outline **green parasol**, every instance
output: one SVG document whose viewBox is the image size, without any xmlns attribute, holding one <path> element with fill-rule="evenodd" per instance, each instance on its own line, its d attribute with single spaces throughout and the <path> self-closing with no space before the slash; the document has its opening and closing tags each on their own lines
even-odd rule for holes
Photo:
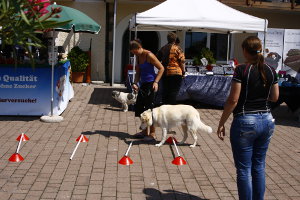
<svg viewBox="0 0 300 200">
<path fill-rule="evenodd" d="M 50 18 L 50 20 L 53 20 L 59 22 L 73 20 L 68 23 L 60 27 L 55 28 L 56 31 L 63 31 L 70 32 L 73 28 L 74 32 L 86 32 L 93 33 L 97 34 L 100 31 L 101 27 L 100 25 L 88 16 L 82 12 L 73 8 L 56 4 L 56 3 L 53 4 L 48 6 L 47 9 L 49 12 L 53 8 L 58 8 L 60 7 L 62 9 L 60 13 L 58 13 L 60 17 L 58 18 Z"/>
<path fill-rule="evenodd" d="M 77 32 L 82 32 L 98 34 L 101 28 L 101 26 L 87 15 L 78 10 L 65 6 L 57 5 L 54 1 L 54 4 L 48 6 L 46 10 L 50 11 L 55 8 L 61 8 L 61 12 L 58 13 L 59 17 L 53 17 L 48 19 L 51 20 L 58 22 L 62 22 L 69 21 L 68 23 L 62 26 L 54 28 L 53 33 L 54 35 L 54 30 L 57 31 L 71 32 L 72 30 L 76 33 Z M 53 102 L 54 90 L 53 86 L 54 82 L 54 62 L 52 62 L 51 79 L 51 116 L 43 116 L 42 115 L 41 120 L 47 122 L 59 122 L 63 120 L 64 119 L 60 116 L 54 116 L 53 113 Z M 54 56 L 54 42 L 52 42 L 52 53 Z"/>
</svg>

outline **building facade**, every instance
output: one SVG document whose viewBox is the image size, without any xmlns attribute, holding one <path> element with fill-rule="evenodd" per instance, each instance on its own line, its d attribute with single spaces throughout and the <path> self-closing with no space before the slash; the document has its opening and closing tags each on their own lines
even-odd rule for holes
<svg viewBox="0 0 300 200">
<path fill-rule="evenodd" d="M 165 0 L 61 0 L 56 3 L 74 8 L 83 12 L 92 18 L 101 25 L 101 30 L 98 35 L 94 35 L 82 33 L 71 34 L 63 33 L 59 33 L 57 40 L 68 51 L 74 46 L 78 45 L 84 50 L 88 50 L 91 46 L 92 56 L 91 60 L 92 70 L 92 80 L 108 82 L 121 83 L 125 80 L 124 74 L 124 70 L 130 59 L 129 50 L 129 40 L 134 37 L 134 33 L 128 29 L 129 21 L 134 14 L 145 11 L 155 6 Z M 292 0 L 292 2 L 288 0 L 264 0 L 260 1 L 248 0 L 219 0 L 223 3 L 242 12 L 261 18 L 268 19 L 268 28 L 300 29 L 300 5 L 298 0 Z M 192 59 L 195 44 L 203 45 L 211 48 L 214 52 L 219 62 L 224 62 L 224 53 L 227 48 L 227 35 L 203 33 L 194 33 L 181 31 L 177 33 L 181 41 L 180 45 L 186 52 L 188 58 Z M 144 47 L 150 50 L 154 53 L 162 46 L 166 43 L 166 32 L 151 31 L 137 32 L 137 36 L 142 42 Z M 242 52 L 240 46 L 242 40 L 250 34 L 232 34 L 230 41 L 230 58 L 237 58 L 241 63 L 243 60 Z M 116 32 L 115 39 L 115 45 L 113 44 L 114 14 L 116 14 L 116 21 L 115 28 Z M 114 63 L 113 60 L 113 46 L 115 46 Z"/>
</svg>

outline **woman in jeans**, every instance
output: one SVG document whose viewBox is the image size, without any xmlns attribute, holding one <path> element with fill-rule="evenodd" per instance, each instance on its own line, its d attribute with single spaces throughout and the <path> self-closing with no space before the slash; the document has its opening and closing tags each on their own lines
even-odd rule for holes
<svg viewBox="0 0 300 200">
<path fill-rule="evenodd" d="M 130 51 L 137 57 L 138 65 L 136 69 L 135 81 L 132 85 L 133 90 L 138 91 L 138 95 L 135 107 L 135 116 L 139 118 L 141 113 L 148 109 L 152 109 L 154 105 L 154 93 L 158 91 L 158 83 L 163 75 L 164 69 L 162 64 L 158 60 L 154 54 L 147 50 L 143 48 L 139 40 L 134 40 L 130 42 Z M 156 140 L 155 130 L 154 126 L 150 126 L 150 135 L 146 135 L 146 130 L 139 133 L 135 134 L 135 137 L 142 138 L 147 141 Z M 157 75 L 155 72 L 154 66 L 158 71 Z M 138 85 L 139 82 L 139 87 Z"/>
<path fill-rule="evenodd" d="M 230 131 L 230 140 L 232 148 L 233 156 L 237 173 L 237 183 L 239 198 L 241 200 L 263 200 L 265 189 L 265 162 L 266 154 L 270 140 L 274 131 L 274 120 L 270 110 L 269 101 L 276 102 L 279 95 L 279 91 L 276 73 L 273 68 L 264 63 L 264 58 L 262 54 L 262 48 L 261 41 L 255 36 L 250 36 L 244 40 L 242 44 L 243 54 L 246 60 L 246 64 L 243 64 L 236 67 L 235 72 L 233 76 L 230 93 L 225 105 L 219 124 L 217 132 L 219 138 L 224 141 L 225 129 L 224 125 L 231 113 L 233 112 L 233 119 Z"/>
</svg>

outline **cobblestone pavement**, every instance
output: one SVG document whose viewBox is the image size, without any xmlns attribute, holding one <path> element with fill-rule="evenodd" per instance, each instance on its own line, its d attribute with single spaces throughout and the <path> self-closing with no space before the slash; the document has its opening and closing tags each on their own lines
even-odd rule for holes
<svg viewBox="0 0 300 200">
<path fill-rule="evenodd" d="M 43 199 L 60 199 L 125 200 L 129 199 L 138 200 L 144 199 L 155 200 L 190 200 L 226 200 L 237 199 L 237 193 L 235 172 L 229 140 L 227 135 L 224 142 L 219 140 L 215 134 L 199 133 L 198 145 L 194 149 L 185 144 L 179 147 L 182 157 L 187 161 L 187 165 L 181 166 L 173 165 L 171 162 L 176 154 L 174 147 L 166 144 L 159 148 L 150 143 L 131 138 L 138 131 L 139 119 L 134 117 L 134 113 L 130 111 L 125 113 L 120 110 L 120 104 L 111 98 L 111 91 L 125 88 L 113 88 L 103 85 L 93 85 L 85 86 L 78 84 L 74 84 L 75 96 L 63 113 L 64 121 L 60 123 L 45 123 L 40 121 L 38 117 L 22 117 L 0 116 L 0 199 L 24 199 L 28 200 Z M 277 126 L 269 148 L 266 167 L 267 190 L 264 199 L 293 200 L 300 200 L 300 124 L 291 112 L 283 105 L 273 111 Z M 216 130 L 222 110 L 203 106 L 197 106 L 203 122 L 211 126 Z M 7 161 L 15 151 L 18 143 L 16 139 L 23 131 L 31 140 L 22 143 L 20 154 L 24 157 L 24 161 L 16 163 Z M 129 166 L 119 165 L 118 161 L 122 158 L 131 140 L 135 140 L 129 154 L 134 163 Z M 86 143 L 80 143 L 74 158 L 70 161 L 70 156 L 76 145 L 76 138 L 83 133 L 90 140 Z M 181 140 L 182 130 L 176 127 L 176 139 Z M 157 129 L 158 140 L 161 140 L 161 130 Z M 228 131 L 232 117 L 225 125 Z M 192 137 L 188 137 L 187 143 L 192 144 Z"/>
</svg>

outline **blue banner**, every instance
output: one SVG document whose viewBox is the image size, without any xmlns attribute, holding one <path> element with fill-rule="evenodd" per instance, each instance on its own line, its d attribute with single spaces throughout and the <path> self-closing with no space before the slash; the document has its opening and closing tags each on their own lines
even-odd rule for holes
<svg viewBox="0 0 300 200">
<path fill-rule="evenodd" d="M 39 68 L 32 69 L 31 67 L 8 67 L 0 66 L 0 115 L 21 115 L 36 116 L 49 115 L 51 111 L 51 67 Z M 54 80 L 54 114 L 58 115 L 62 113 L 67 106 L 69 99 L 73 97 L 72 95 L 73 89 L 69 81 L 69 72 L 68 70 L 69 62 L 55 67 Z"/>
</svg>

